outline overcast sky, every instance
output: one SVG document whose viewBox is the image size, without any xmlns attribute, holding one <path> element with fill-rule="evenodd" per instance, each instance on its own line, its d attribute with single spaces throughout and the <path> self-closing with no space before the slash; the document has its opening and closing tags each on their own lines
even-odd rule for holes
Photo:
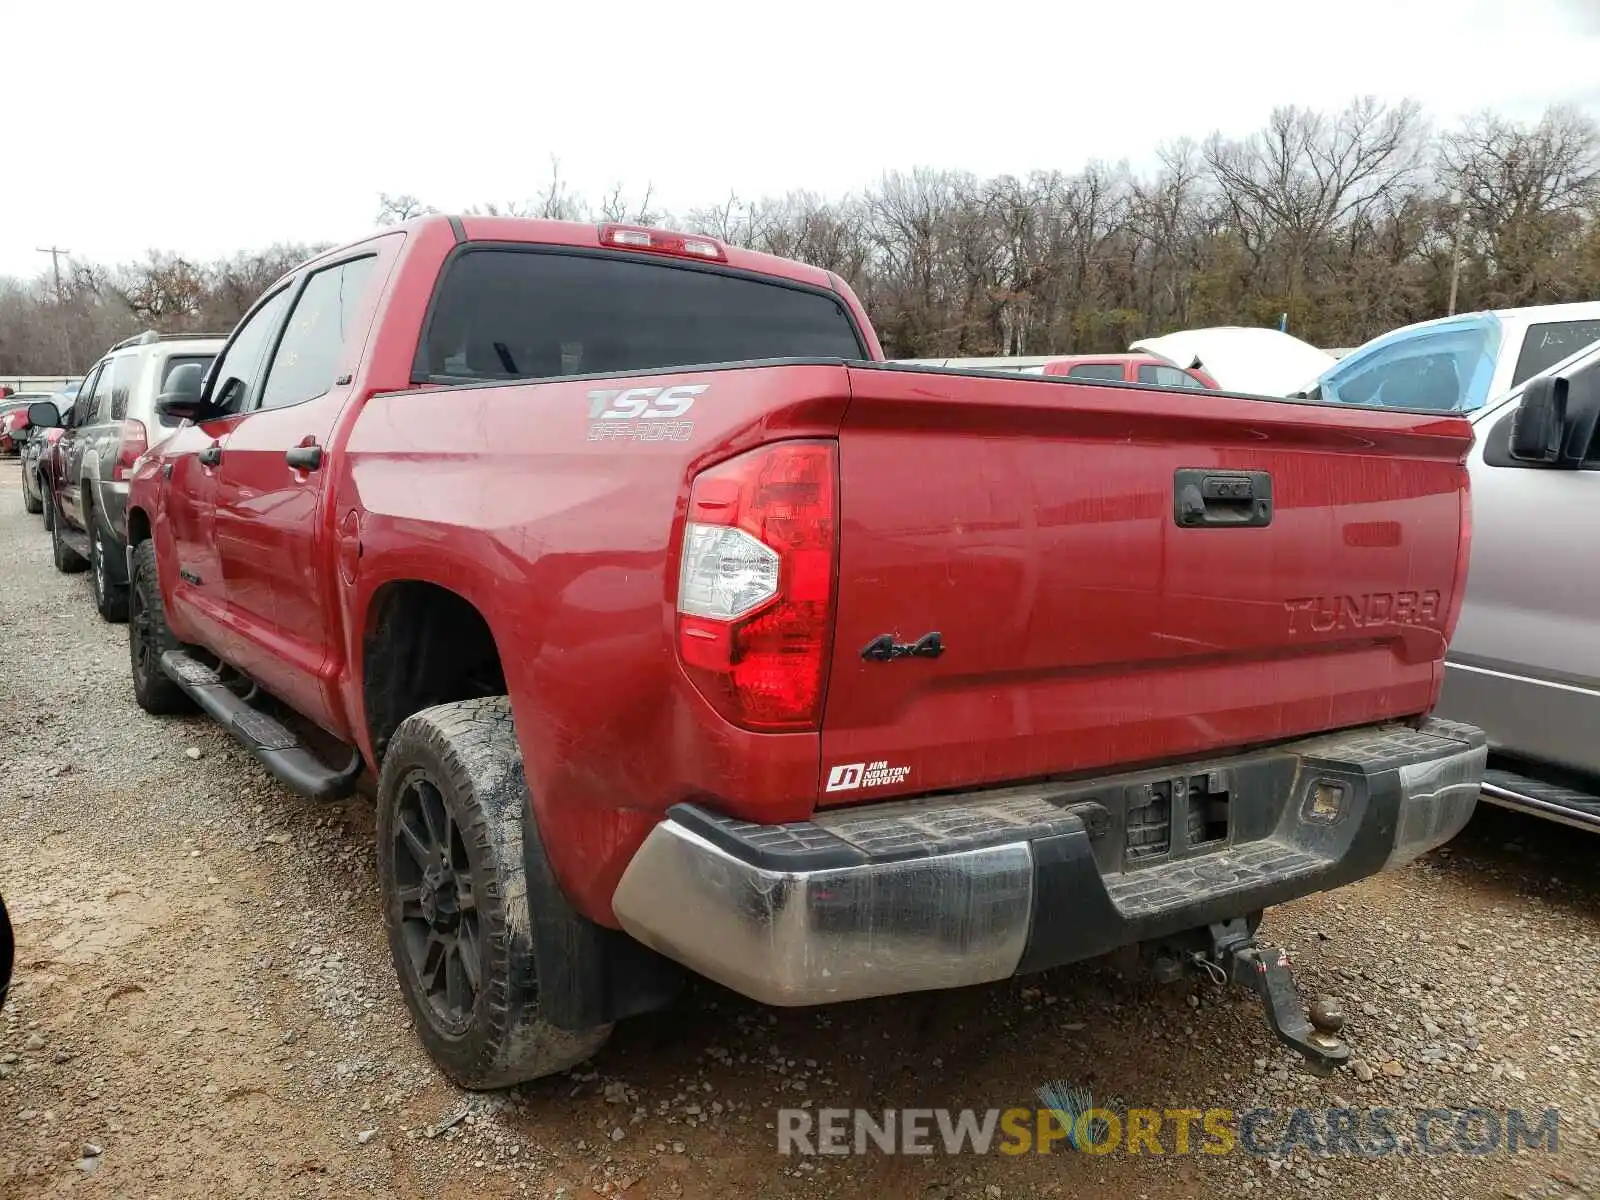
<svg viewBox="0 0 1600 1200">
<path fill-rule="evenodd" d="M 551 155 L 579 191 L 654 185 L 657 204 L 670 210 L 805 187 L 834 195 L 864 186 L 887 169 L 937 165 L 990 173 L 1078 167 L 1090 157 L 1146 162 L 1157 143 L 1178 136 L 1249 132 L 1280 102 L 1334 108 L 1360 93 L 1419 98 L 1437 123 L 1488 106 L 1525 119 L 1560 101 L 1600 116 L 1600 0 L 1071 0 L 888 3 L 881 0 L 702 0 L 678 5 L 480 0 L 367 6 L 333 0 L 145 0 L 135 3 L 42 0 L 6 6 L 0 139 L 0 274 L 36 275 L 50 264 L 35 248 L 56 245 L 92 261 L 130 260 L 155 247 L 208 258 L 279 241 L 346 241 L 373 225 L 379 191 L 410 192 L 441 208 L 531 198 L 547 183 Z"/>
</svg>

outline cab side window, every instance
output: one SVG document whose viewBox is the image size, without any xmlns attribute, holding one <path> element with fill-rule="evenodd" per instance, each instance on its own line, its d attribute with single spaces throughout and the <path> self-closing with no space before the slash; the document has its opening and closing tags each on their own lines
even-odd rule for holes
<svg viewBox="0 0 1600 1200">
<path fill-rule="evenodd" d="M 256 389 L 268 348 L 274 339 L 289 301 L 291 287 L 284 287 L 260 305 L 238 330 L 213 368 L 210 403 L 226 413 L 232 414 L 244 411 Z"/>
<path fill-rule="evenodd" d="M 325 268 L 310 275 L 301 291 L 267 373 L 259 408 L 268 409 L 292 406 L 324 394 L 333 386 L 344 349 L 360 332 L 355 328 L 376 257 L 368 256 Z"/>
<path fill-rule="evenodd" d="M 1093 363 L 1072 365 L 1066 374 L 1070 378 L 1082 378 L 1115 381 L 1122 381 L 1126 378 L 1124 364 L 1118 362 L 1110 363 Z"/>
<path fill-rule="evenodd" d="M 1138 379 L 1140 383 L 1157 385 L 1161 387 L 1206 390 L 1204 385 L 1199 379 L 1176 367 L 1154 364 L 1141 364 L 1138 369 Z"/>
<path fill-rule="evenodd" d="M 1600 339 L 1600 319 L 1534 324 L 1528 328 L 1510 383 L 1513 387 L 1546 370 L 1571 355 Z"/>
<path fill-rule="evenodd" d="M 1508 402 L 1487 427 L 1480 425 L 1478 435 L 1482 439 L 1484 463 L 1489 466 L 1520 469 L 1600 471 L 1600 393 L 1600 358 L 1590 356 L 1561 372 L 1560 377 L 1565 380 L 1567 392 L 1566 415 L 1567 427 L 1561 442 L 1565 459 L 1559 464 L 1515 458 L 1510 451 L 1510 440 L 1522 403 L 1520 395 Z"/>
</svg>

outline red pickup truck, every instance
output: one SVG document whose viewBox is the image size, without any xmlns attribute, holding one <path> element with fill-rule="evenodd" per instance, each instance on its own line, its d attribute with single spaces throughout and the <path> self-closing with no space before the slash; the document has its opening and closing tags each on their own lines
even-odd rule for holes
<svg viewBox="0 0 1600 1200">
<path fill-rule="evenodd" d="M 1477 730 L 1430 719 L 1467 563 L 1467 422 L 1449 415 L 888 366 L 859 302 L 837 275 L 689 235 L 527 220 L 427 217 L 322 256 L 283 278 L 250 311 L 204 378 L 160 400 L 183 424 L 136 463 L 128 510 L 132 677 L 139 704 L 157 713 L 193 703 L 226 724 L 277 778 L 311 797 L 347 796 L 365 771 L 375 776 L 382 909 L 404 995 L 430 1053 L 460 1083 L 489 1088 L 559 1070 L 593 1054 L 617 1019 L 669 1003 L 688 969 L 769 1004 L 808 1004 L 994 980 L 1139 945 L 1159 972 L 1198 971 L 1255 987 L 1279 1036 L 1326 1069 L 1349 1053 L 1328 1022 L 1309 1024 L 1281 955 L 1254 940 L 1262 909 L 1400 864 L 1451 837 L 1473 812 L 1486 750 Z"/>
</svg>

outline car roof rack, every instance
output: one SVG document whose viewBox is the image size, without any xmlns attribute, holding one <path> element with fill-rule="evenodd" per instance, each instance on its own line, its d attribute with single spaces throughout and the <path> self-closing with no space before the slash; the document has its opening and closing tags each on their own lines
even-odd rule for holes
<svg viewBox="0 0 1600 1200">
<path fill-rule="evenodd" d="M 111 347 L 108 353 L 132 346 L 153 344 L 164 341 L 212 339 L 217 340 L 226 340 L 228 333 L 202 332 L 161 333 L 153 329 L 121 340 Z"/>
</svg>

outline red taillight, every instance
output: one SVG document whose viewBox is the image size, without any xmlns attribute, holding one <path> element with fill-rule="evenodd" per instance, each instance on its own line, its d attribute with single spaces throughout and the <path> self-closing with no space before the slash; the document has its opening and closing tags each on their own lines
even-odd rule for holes
<svg viewBox="0 0 1600 1200">
<path fill-rule="evenodd" d="M 659 253 L 710 261 L 726 261 L 726 253 L 720 243 L 711 238 L 637 227 L 609 224 L 601 228 L 600 238 L 601 244 L 619 248 Z"/>
<path fill-rule="evenodd" d="M 137 459 L 148 450 L 147 427 L 137 419 L 128 418 L 123 421 L 121 429 L 121 446 L 118 458 L 113 468 L 112 478 L 118 481 L 125 480 L 132 469 Z"/>
<path fill-rule="evenodd" d="M 819 728 L 832 622 L 837 524 L 837 451 L 833 442 L 795 441 L 772 444 L 707 469 L 692 484 L 677 595 L 677 639 L 680 658 L 688 675 L 708 701 L 731 722 L 756 731 Z"/>
</svg>

